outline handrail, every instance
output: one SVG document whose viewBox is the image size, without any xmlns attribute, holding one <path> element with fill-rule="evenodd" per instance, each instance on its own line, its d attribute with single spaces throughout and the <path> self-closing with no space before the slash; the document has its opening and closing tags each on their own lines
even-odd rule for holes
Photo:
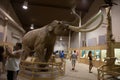
<svg viewBox="0 0 120 80">
<path fill-rule="evenodd" d="M 116 65 L 111 66 L 105 65 L 100 66 L 97 70 L 98 70 L 98 80 L 106 80 L 105 77 L 105 75 L 111 75 L 111 77 L 115 77 L 120 76 L 120 66 Z"/>
</svg>

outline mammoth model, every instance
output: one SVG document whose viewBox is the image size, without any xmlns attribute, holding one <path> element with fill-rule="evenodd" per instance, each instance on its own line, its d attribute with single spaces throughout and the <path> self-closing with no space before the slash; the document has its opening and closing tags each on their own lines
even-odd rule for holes
<svg viewBox="0 0 120 80">
<path fill-rule="evenodd" d="M 70 30 L 78 32 L 88 32 L 94 30 L 99 27 L 103 20 L 103 17 L 100 11 L 94 16 L 94 17 L 90 19 L 87 23 L 80 27 L 75 27 L 74 25 L 67 22 L 54 20 L 54 21 L 47 25 L 41 28 L 30 31 L 24 35 L 22 43 L 23 43 L 24 55 L 24 57 L 27 57 L 30 53 L 34 51 L 38 57 L 39 59 L 39 61 L 44 62 L 48 62 L 48 61 L 50 58 L 53 51 L 54 46 L 55 42 L 57 36 L 61 36 L 65 34 L 66 33 L 68 34 Z M 93 28 L 91 29 L 87 29 L 88 24 L 89 25 L 99 17 L 101 16 L 101 20 L 100 23 Z M 75 11 L 75 6 L 72 10 L 73 13 L 76 17 L 75 21 L 76 19 L 76 21 L 80 20 L 79 16 Z"/>
<path fill-rule="evenodd" d="M 23 37 L 23 42 L 22 40 L 23 46 L 25 53 L 26 56 L 30 54 L 29 53 L 33 51 L 35 52 L 37 56 L 39 56 L 40 61 L 48 61 L 48 60 L 50 57 L 53 51 L 54 46 L 56 38 L 57 35 L 61 35 L 69 31 L 66 30 L 67 25 L 64 24 L 56 20 L 53 21 L 53 22 L 48 25 L 45 26 L 39 29 L 37 29 L 30 31 Z"/>
</svg>

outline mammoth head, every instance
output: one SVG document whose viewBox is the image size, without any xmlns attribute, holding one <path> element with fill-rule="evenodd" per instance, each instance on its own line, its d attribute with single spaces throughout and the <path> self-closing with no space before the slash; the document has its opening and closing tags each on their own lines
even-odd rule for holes
<svg viewBox="0 0 120 80">
<path fill-rule="evenodd" d="M 54 33 L 54 34 L 60 36 L 58 35 L 63 35 L 68 33 L 70 31 L 68 29 L 69 25 L 63 21 L 54 20 L 53 22 L 48 25 L 48 31 Z"/>
<path fill-rule="evenodd" d="M 75 25 L 73 26 L 77 25 L 78 26 L 80 18 L 79 16 L 75 11 L 76 6 L 75 5 L 72 9 L 72 13 L 75 17 L 75 20 L 71 22 L 65 21 L 61 21 L 55 20 L 48 25 L 48 31 L 51 32 L 56 33 L 54 34 L 59 35 L 68 34 L 70 30 L 69 26 L 71 25 Z"/>
</svg>

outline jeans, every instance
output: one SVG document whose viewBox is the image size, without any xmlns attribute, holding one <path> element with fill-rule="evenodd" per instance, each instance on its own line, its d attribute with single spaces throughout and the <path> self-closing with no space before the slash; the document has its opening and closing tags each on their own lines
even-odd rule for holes
<svg viewBox="0 0 120 80">
<path fill-rule="evenodd" d="M 7 80 L 17 80 L 17 77 L 19 70 L 17 71 L 13 71 L 7 70 Z"/>
</svg>

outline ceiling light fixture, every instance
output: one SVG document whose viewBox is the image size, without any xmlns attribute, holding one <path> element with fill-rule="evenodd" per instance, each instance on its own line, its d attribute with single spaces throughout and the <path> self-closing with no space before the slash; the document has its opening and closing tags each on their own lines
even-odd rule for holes
<svg viewBox="0 0 120 80">
<path fill-rule="evenodd" d="M 30 28 L 31 30 L 34 29 L 34 24 L 31 24 Z"/>
<path fill-rule="evenodd" d="M 62 37 L 60 37 L 61 42 L 62 41 Z"/>
<path fill-rule="evenodd" d="M 26 9 L 24 10 L 28 9 L 28 2 L 26 1 L 24 1 L 24 3 L 22 7 L 24 8 L 22 9 Z"/>
</svg>

